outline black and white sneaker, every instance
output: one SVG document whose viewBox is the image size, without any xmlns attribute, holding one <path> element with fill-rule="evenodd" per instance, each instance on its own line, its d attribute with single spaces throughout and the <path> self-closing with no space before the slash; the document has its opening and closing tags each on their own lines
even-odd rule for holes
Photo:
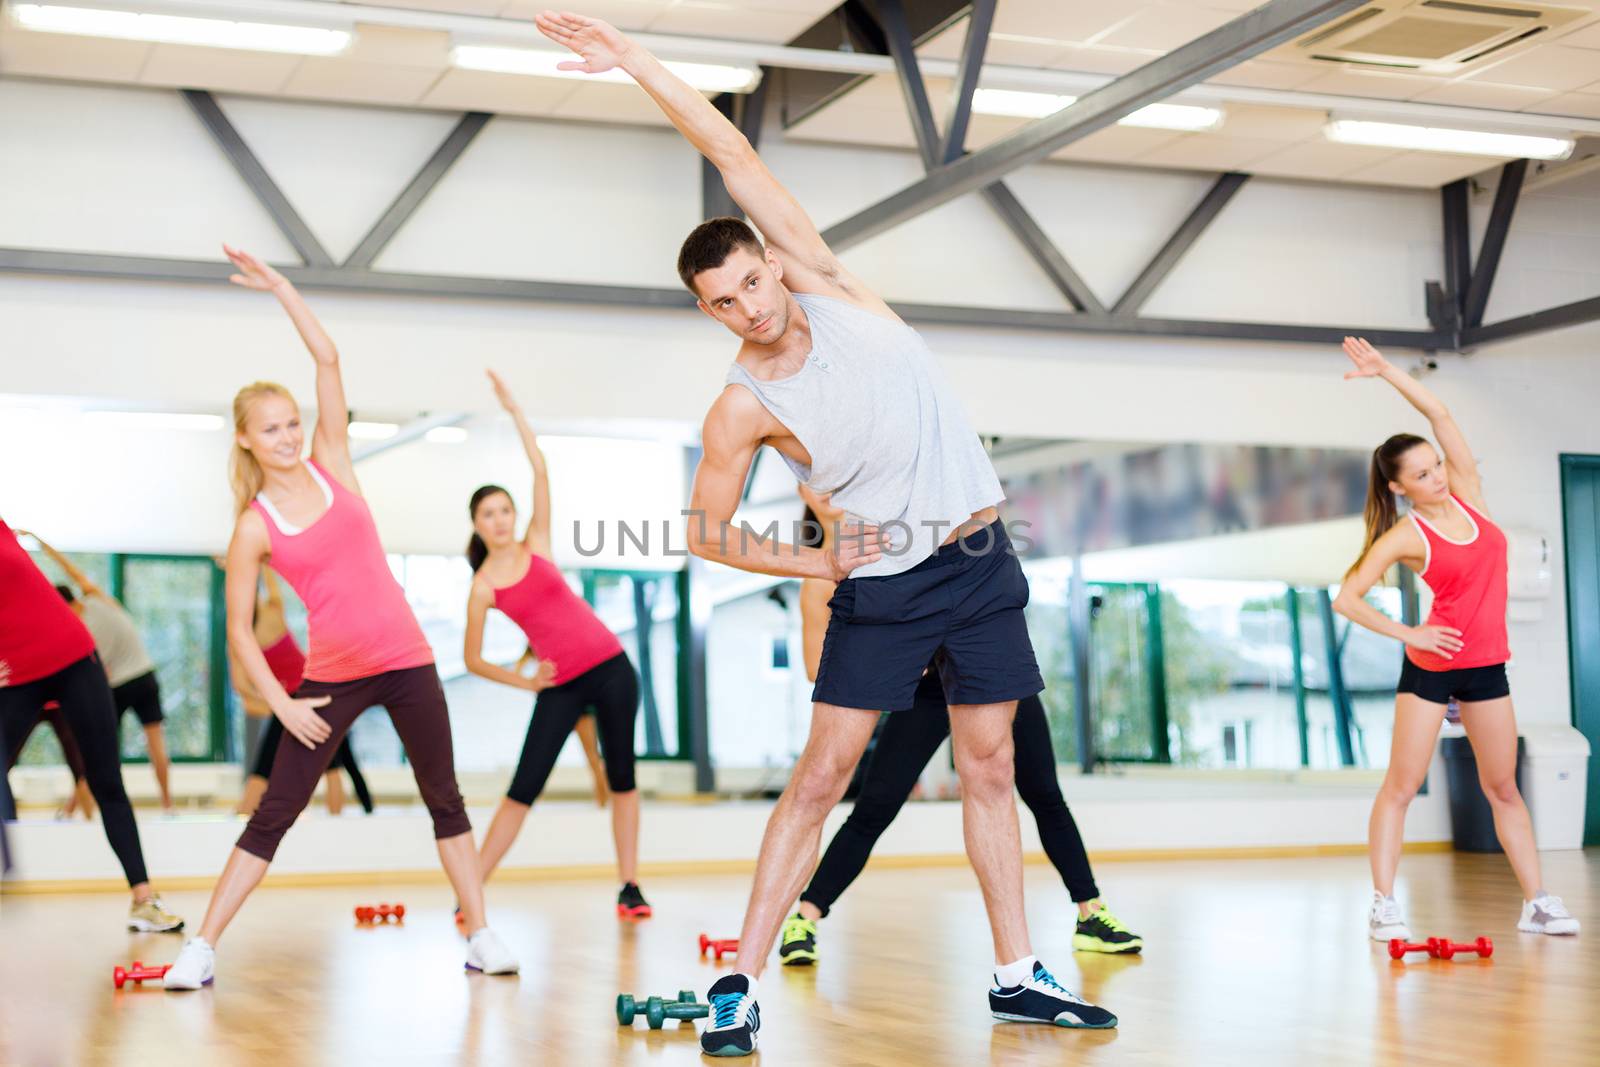
<svg viewBox="0 0 1600 1067">
<path fill-rule="evenodd" d="M 750 989 L 749 980 L 742 974 L 729 974 L 720 979 L 707 991 L 711 1012 L 710 1025 L 700 1034 L 703 1054 L 722 1057 L 747 1056 L 755 1052 L 757 1032 L 761 1024 L 758 1005 Z"/>
<path fill-rule="evenodd" d="M 1006 988 L 997 986 L 988 993 L 993 1017 L 1003 1021 L 1046 1023 L 1065 1027 L 1103 1029 L 1116 1028 L 1118 1020 L 1115 1015 L 1104 1009 L 1089 1004 L 1060 985 L 1043 965 L 1035 961 L 1033 975 L 1019 986 Z"/>
</svg>

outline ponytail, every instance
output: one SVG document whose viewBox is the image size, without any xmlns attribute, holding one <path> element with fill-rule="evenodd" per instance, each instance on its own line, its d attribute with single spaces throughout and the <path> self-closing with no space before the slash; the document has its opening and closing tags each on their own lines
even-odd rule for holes
<svg viewBox="0 0 1600 1067">
<path fill-rule="evenodd" d="M 477 572 L 488 557 L 488 547 L 481 537 L 475 531 L 469 538 L 465 554 L 473 572 Z M 487 484 L 478 488 L 472 495 L 469 502 L 469 517 L 475 520 L 479 506 L 486 499 L 495 494 L 503 494 L 510 500 L 510 493 L 502 487 L 492 484 Z"/>
<path fill-rule="evenodd" d="M 229 480 L 234 496 L 236 518 L 245 512 L 264 484 L 264 474 L 257 460 L 251 452 L 239 444 L 236 437 L 229 456 Z M 233 400 L 233 412 L 236 434 L 244 434 L 251 408 L 257 400 L 270 395 L 283 397 L 293 403 L 293 397 L 286 388 L 275 383 L 259 381 L 241 388 Z"/>
<path fill-rule="evenodd" d="M 1368 489 L 1364 512 L 1365 526 L 1364 544 L 1361 553 L 1345 574 L 1346 579 L 1360 567 L 1376 542 L 1400 519 L 1395 493 L 1388 487 L 1400 475 L 1400 462 L 1403 456 L 1416 446 L 1429 444 L 1425 439 L 1414 434 L 1402 433 L 1390 437 L 1373 452 L 1369 472 Z"/>
<path fill-rule="evenodd" d="M 488 557 L 488 550 L 486 544 L 475 531 L 469 538 L 466 550 L 466 557 L 473 572 L 477 572 Z"/>
</svg>

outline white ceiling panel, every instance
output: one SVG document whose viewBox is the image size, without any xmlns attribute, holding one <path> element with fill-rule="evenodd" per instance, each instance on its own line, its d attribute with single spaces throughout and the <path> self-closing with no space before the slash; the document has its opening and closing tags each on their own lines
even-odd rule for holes
<svg viewBox="0 0 1600 1067">
<path fill-rule="evenodd" d="M 1052 154 L 1051 159 L 1069 161 L 1090 161 L 1116 163 L 1129 163 L 1144 154 L 1172 143 L 1187 135 L 1176 131 L 1131 127 L 1113 126 L 1097 132 Z"/>
<path fill-rule="evenodd" d="M 1510 111 L 1525 110 L 1542 111 L 1538 104 L 1557 95 L 1548 89 L 1494 84 L 1477 81 L 1465 80 L 1450 82 L 1417 95 L 1411 99 L 1422 102 Z"/>
<path fill-rule="evenodd" d="M 1336 143 L 1321 138 L 1295 144 L 1253 161 L 1249 168 L 1252 173 L 1284 177 L 1329 180 L 1366 168 L 1401 154 L 1396 149 Z"/>
<path fill-rule="evenodd" d="M 381 6 L 458 14 L 485 16 L 497 16 L 507 7 L 507 0 L 381 0 Z M 376 0 L 342 0 L 342 2 L 368 4 Z"/>
<path fill-rule="evenodd" d="M 1296 87 L 1297 91 L 1398 100 L 1409 99 L 1420 93 L 1436 88 L 1441 84 L 1440 79 L 1380 71 L 1335 69 Z"/>
<path fill-rule="evenodd" d="M 578 88 L 577 81 L 453 69 L 442 75 L 420 102 L 423 107 L 464 110 L 483 110 L 498 113 L 526 115 L 544 115 Z"/>
<path fill-rule="evenodd" d="M 631 31 L 643 31 L 671 5 L 671 0 L 588 0 L 573 6 L 584 15 L 606 21 L 621 29 Z M 574 8 L 561 5 L 553 5 L 547 0 L 511 0 L 503 6 L 501 16 L 531 22 L 539 12 L 554 7 L 559 10 L 573 10 Z"/>
<path fill-rule="evenodd" d="M 293 74 L 303 56 L 168 44 L 153 45 L 138 79 L 145 84 L 176 87 L 201 87 L 222 91 L 270 94 L 280 89 Z"/>
<path fill-rule="evenodd" d="M 1088 73 L 1118 75 L 1126 73 L 1148 63 L 1163 54 L 1159 51 L 1091 46 L 1070 47 L 1050 63 L 1052 69 L 1065 70 Z"/>
<path fill-rule="evenodd" d="M 1148 6 L 1145 10 L 1122 22 L 1096 40 L 1096 44 L 1155 50 L 1164 53 L 1192 41 L 1238 17 L 1238 12 L 1211 7 L 1200 3 L 1171 3 Z"/>
<path fill-rule="evenodd" d="M 1538 106 L 1528 109 L 1539 113 L 1600 119 L 1600 94 L 1571 93 L 1542 101 Z"/>
<path fill-rule="evenodd" d="M 135 82 L 152 47 L 148 43 L 88 38 L 68 35 L 25 32 L 8 29 L 0 33 L 0 73 L 118 82 Z"/>
<path fill-rule="evenodd" d="M 1406 152 L 1368 167 L 1358 169 L 1343 176 L 1346 180 L 1367 183 L 1435 188 L 1455 180 L 1473 175 L 1497 166 L 1504 161 L 1482 156 L 1471 156 L 1429 152 Z"/>
<path fill-rule="evenodd" d="M 1236 66 L 1209 79 L 1209 83 L 1231 86 L 1286 90 L 1298 89 L 1320 77 L 1324 72 L 1319 69 L 1302 64 L 1281 63 L 1258 58 Z"/>
<path fill-rule="evenodd" d="M 1574 91 L 1600 81 L 1600 59 L 1593 50 L 1550 44 L 1512 57 L 1472 75 L 1470 80 L 1550 89 L 1554 92 Z"/>
<path fill-rule="evenodd" d="M 786 43 L 817 21 L 819 13 L 809 10 L 787 10 L 722 3 L 685 3 L 673 5 L 649 24 L 650 33 L 672 34 L 778 43 Z"/>
<path fill-rule="evenodd" d="M 658 106 L 640 89 L 634 86 L 602 83 L 578 83 L 575 91 L 549 112 L 553 117 L 664 126 L 671 126 Z"/>
<path fill-rule="evenodd" d="M 1240 104 L 1229 104 L 1224 107 L 1225 119 L 1219 132 L 1224 136 L 1269 139 L 1289 143 L 1320 137 L 1328 119 L 1327 113 L 1321 109 L 1275 107 Z"/>
<path fill-rule="evenodd" d="M 1562 46 L 1571 47 L 1577 47 L 1600 50 L 1600 22 L 1596 22 L 1566 34 L 1559 38 L 1559 42 Z"/>
<path fill-rule="evenodd" d="M 413 105 L 419 103 L 443 75 L 436 69 L 365 62 L 341 57 L 306 57 L 283 88 L 284 96 L 384 104 Z"/>
<path fill-rule="evenodd" d="M 1282 148 L 1285 142 L 1274 139 L 1235 137 L 1217 134 L 1181 134 L 1176 140 L 1141 155 L 1136 160 L 1142 165 L 1166 166 L 1212 170 L 1248 170 L 1251 163 Z"/>
</svg>

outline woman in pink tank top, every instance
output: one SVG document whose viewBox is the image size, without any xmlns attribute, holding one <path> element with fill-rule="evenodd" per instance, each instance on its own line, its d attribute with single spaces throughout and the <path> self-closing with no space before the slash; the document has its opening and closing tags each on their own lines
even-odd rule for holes
<svg viewBox="0 0 1600 1067">
<path fill-rule="evenodd" d="M 1445 457 L 1423 438 L 1405 433 L 1388 438 L 1373 454 L 1366 511 L 1366 539 L 1362 555 L 1347 574 L 1333 608 L 1356 623 L 1405 643 L 1389 764 L 1369 822 L 1369 851 L 1375 885 L 1368 926 L 1374 940 L 1412 939 L 1392 890 L 1402 847 L 1405 814 L 1428 769 L 1447 703 L 1455 698 L 1477 762 L 1481 785 L 1493 810 L 1495 830 L 1525 896 L 1517 929 L 1532 933 L 1577 934 L 1579 925 L 1559 899 L 1545 893 L 1531 821 L 1516 782 L 1518 734 L 1505 668 L 1509 655 L 1507 635 L 1507 541 L 1488 516 L 1475 460 L 1463 434 L 1443 402 L 1417 380 L 1392 365 L 1364 339 L 1345 338 L 1344 350 L 1355 366 L 1345 378 L 1382 377 L 1428 420 Z M 1425 625 L 1413 627 L 1394 621 L 1363 598 L 1396 563 L 1412 568 L 1433 592 L 1432 610 Z M 1401 521 L 1395 498 L 1404 496 L 1409 504 L 1408 521 Z"/>
<path fill-rule="evenodd" d="M 247 253 L 223 246 L 236 269 L 232 283 L 276 296 L 315 360 L 318 419 L 309 462 L 302 460 L 303 435 L 298 407 L 284 387 L 259 381 L 242 389 L 234 399 L 236 440 L 229 466 L 238 517 L 226 559 L 227 628 L 230 646 L 251 683 L 289 735 L 277 754 L 268 787 L 218 881 L 198 936 L 186 944 L 165 979 L 166 989 L 194 989 L 212 980 L 215 942 L 265 873 L 285 832 L 301 813 L 355 718 L 369 705 L 385 705 L 410 760 L 423 799 L 432 817 L 438 850 L 471 934 L 466 966 L 489 973 L 514 973 L 518 964 L 484 921 L 482 886 L 471 829 L 455 778 L 448 710 L 430 649 L 388 565 L 371 513 L 361 494 L 349 448 L 346 405 L 337 349 L 297 291 L 281 274 Z M 257 642 L 252 622 L 261 567 L 268 561 L 308 607 L 309 644 L 305 679 L 293 695 L 286 691 Z"/>
<path fill-rule="evenodd" d="M 506 385 L 491 370 L 490 375 L 497 397 L 514 421 L 534 471 L 533 512 L 522 539 L 516 537 L 516 509 L 506 489 L 489 484 L 475 491 L 468 506 L 474 529 L 467 553 L 475 575 L 469 598 L 464 657 L 467 668 L 480 676 L 538 694 L 517 770 L 484 838 L 479 861 L 485 881 L 509 850 L 554 767 L 561 748 L 586 710 L 593 710 L 611 794 L 613 830 L 621 887 L 616 905 L 619 915 L 635 919 L 652 913 L 637 884 L 637 846 L 640 804 L 634 773 L 634 735 L 640 682 L 618 639 L 568 585 L 553 561 L 550 501 L 546 463 L 534 433 Z M 484 624 L 490 606 L 499 609 L 522 629 L 541 666 L 533 678 L 486 661 L 482 654 Z"/>
</svg>

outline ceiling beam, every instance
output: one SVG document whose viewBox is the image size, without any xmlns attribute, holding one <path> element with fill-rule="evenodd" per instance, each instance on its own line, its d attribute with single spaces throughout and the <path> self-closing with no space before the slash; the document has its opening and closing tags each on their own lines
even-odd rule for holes
<svg viewBox="0 0 1600 1067">
<path fill-rule="evenodd" d="M 1199 203 L 1147 265 L 1112 309 L 1113 314 L 1132 315 L 1138 311 L 1249 178 L 1248 174 L 1229 172 L 1220 175 Z"/>
<path fill-rule="evenodd" d="M 450 133 L 345 260 L 345 267 L 370 267 L 377 257 L 447 173 L 460 158 L 493 116 L 483 112 L 469 112 L 464 114 Z"/>
<path fill-rule="evenodd" d="M 837 253 L 951 200 L 988 185 L 1018 168 L 1045 158 L 1061 148 L 1117 122 L 1146 105 L 1157 102 L 1355 8 L 1366 0 L 1274 0 L 1086 95 L 1055 114 L 1029 124 L 980 151 L 933 170 L 917 182 L 829 228 L 822 236 Z"/>
<path fill-rule="evenodd" d="M 182 91 L 183 97 L 230 161 L 236 171 L 304 262 L 310 266 L 329 267 L 334 265 L 333 259 L 257 158 L 209 91 L 187 89 Z"/>
<path fill-rule="evenodd" d="M 1462 325 L 1467 331 L 1482 326 L 1489 299 L 1528 165 L 1527 159 L 1509 161 L 1503 166 L 1489 218 L 1463 302 Z"/>
</svg>

